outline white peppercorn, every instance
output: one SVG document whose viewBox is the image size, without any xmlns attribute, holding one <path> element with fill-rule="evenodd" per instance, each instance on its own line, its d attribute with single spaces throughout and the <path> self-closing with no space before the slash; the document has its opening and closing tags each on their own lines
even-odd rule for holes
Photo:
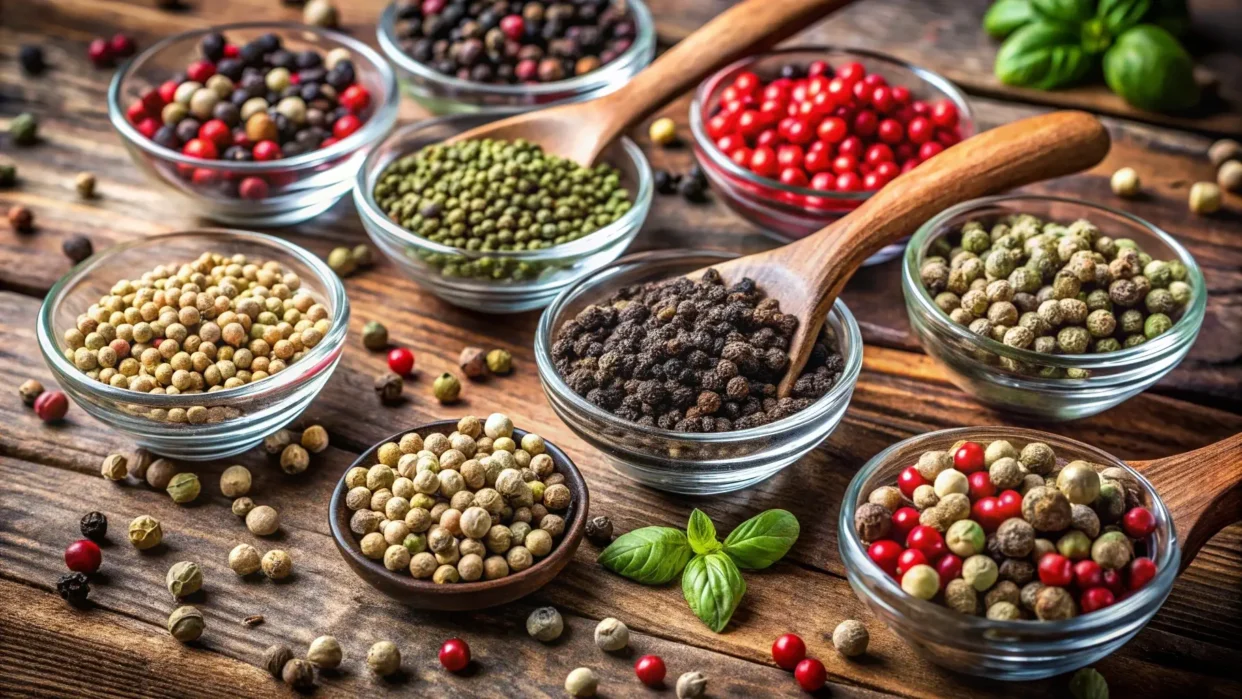
<svg viewBox="0 0 1242 699">
<path fill-rule="evenodd" d="M 305 471 L 309 465 L 309 456 L 306 450 L 300 444 L 290 444 L 283 449 L 280 458 L 280 467 L 286 473 L 292 475 L 296 475 Z"/>
<path fill-rule="evenodd" d="M 847 657 L 856 657 L 866 652 L 869 640 L 869 634 L 865 626 L 857 620 L 847 620 L 840 623 L 833 631 L 832 640 L 835 648 L 843 655 Z"/>
<path fill-rule="evenodd" d="M 400 651 L 394 644 L 388 641 L 381 641 L 374 644 L 369 650 L 367 656 L 367 664 L 371 671 L 382 677 L 392 675 L 400 669 L 401 661 Z"/>
<path fill-rule="evenodd" d="M 288 577 L 291 573 L 293 563 L 289 554 L 282 550 L 271 550 L 264 555 L 261 561 L 261 568 L 265 576 L 273 580 L 279 580 Z"/>
<path fill-rule="evenodd" d="M 395 544 L 387 547 L 383 554 L 383 563 L 386 568 L 391 571 L 399 571 L 407 569 L 412 558 L 410 553 L 403 544 Z"/>
<path fill-rule="evenodd" d="M 246 516 L 246 525 L 249 531 L 257 536 L 268 536 L 274 534 L 279 528 L 279 515 L 275 509 L 266 505 L 254 507 Z"/>
<path fill-rule="evenodd" d="M 565 689 L 571 697 L 590 697 L 595 696 L 599 681 L 598 677 L 591 668 L 581 667 L 570 672 L 565 681 Z"/>
<path fill-rule="evenodd" d="M 553 641 L 560 637 L 564 628 L 562 616 L 556 608 L 548 606 L 535 609 L 528 617 L 526 624 L 526 630 L 530 636 L 545 643 Z"/>
<path fill-rule="evenodd" d="M 256 506 L 253 500 L 247 496 L 235 499 L 231 506 L 231 510 L 234 515 L 243 518 L 247 516 Z"/>
<path fill-rule="evenodd" d="M 319 668 L 332 669 L 339 667 L 343 657 L 343 651 L 338 641 L 332 635 L 319 636 L 311 642 L 307 655 L 307 660 Z"/>
<path fill-rule="evenodd" d="M 629 629 L 625 624 L 616 618 L 609 617 L 600 621 L 595 630 L 594 637 L 596 645 L 602 650 L 609 652 L 616 652 L 629 646 Z"/>
<path fill-rule="evenodd" d="M 247 495 L 252 485 L 252 477 L 250 472 L 246 467 L 239 465 L 233 465 L 224 470 L 220 478 L 221 493 L 227 497 L 234 498 Z"/>
<path fill-rule="evenodd" d="M 700 672 L 695 671 L 682 674 L 678 679 L 676 683 L 676 693 L 677 699 L 697 699 L 704 696 L 706 690 L 707 678 Z"/>
<path fill-rule="evenodd" d="M 230 569 L 240 576 L 250 575 L 261 569 L 261 559 L 259 553 L 252 545 L 242 543 L 238 545 L 230 552 L 228 561 Z"/>
</svg>

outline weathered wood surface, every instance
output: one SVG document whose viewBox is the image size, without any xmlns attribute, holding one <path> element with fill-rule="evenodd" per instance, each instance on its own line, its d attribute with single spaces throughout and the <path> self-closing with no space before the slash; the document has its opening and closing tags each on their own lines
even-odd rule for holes
<svg viewBox="0 0 1242 699">
<path fill-rule="evenodd" d="M 43 294 L 69 266 L 59 247 L 70 234 L 86 233 L 98 248 L 146 234 L 199 225 L 140 177 L 108 126 L 102 104 L 108 74 L 87 67 L 82 51 L 90 37 L 123 28 L 148 43 L 157 36 L 230 17 L 295 19 L 298 10 L 265 0 L 226 0 L 172 14 L 138 3 L 61 1 L 9 7 L 0 34 L 0 125 L 24 109 L 41 115 L 43 142 L 33 149 L 2 148 L 20 166 L 20 186 L 0 193 L 0 209 L 20 203 L 36 211 L 38 231 L 26 237 L 0 231 L 0 377 L 0 565 L 0 695 L 62 696 L 218 695 L 276 693 L 282 688 L 251 667 L 267 644 L 283 638 L 300 650 L 317 634 L 331 631 L 346 645 L 347 671 L 320 683 L 325 696 L 398 692 L 405 695 L 558 696 L 565 672 L 579 664 L 595 666 L 610 697 L 641 693 L 629 667 L 638 653 L 658 652 L 669 665 L 670 679 L 693 668 L 708 673 L 713 696 L 797 695 L 793 681 L 769 662 L 768 647 L 778 633 L 799 632 L 829 668 L 835 695 L 1064 695 L 1064 678 L 1014 686 L 953 675 L 923 662 L 864 610 L 845 581 L 836 541 L 837 504 L 854 471 L 879 450 L 914 433 L 954 426 L 1017 422 L 977 404 L 951 385 L 910 333 L 900 298 L 898 265 L 893 262 L 858 274 L 842 296 L 860 319 L 867 344 L 863 375 L 843 424 L 816 453 L 754 489 L 716 498 L 680 498 L 633 486 L 613 472 L 551 413 L 538 385 L 531 348 L 536 313 L 500 319 L 450 308 L 417 287 L 386 262 L 346 282 L 354 309 L 351 340 L 340 368 L 301 422 L 325 424 L 334 444 L 302 478 L 287 478 L 255 453 L 241 458 L 257 474 L 256 499 L 277 506 L 284 522 L 280 536 L 256 541 L 228 511 L 215 479 L 227 463 L 196 467 L 206 485 L 202 503 L 183 509 L 142 485 L 106 483 L 96 475 L 103 455 L 133 446 L 75 408 L 61 428 L 44 427 L 14 396 L 16 386 L 27 376 L 50 381 L 34 342 L 34 317 Z M 620 531 L 650 524 L 682 524 L 692 507 L 703 507 L 724 531 L 759 510 L 780 505 L 797 514 L 805 532 L 789 558 L 766 573 L 747 574 L 750 589 L 726 634 L 711 634 L 686 608 L 678 588 L 647 589 L 602 572 L 588 542 L 557 581 L 529 600 L 481 614 L 445 615 L 408 611 L 354 578 L 334 550 L 327 528 L 327 500 L 335 481 L 356 455 L 387 434 L 434 418 L 503 410 L 566 449 L 589 478 L 594 513 L 611 515 Z M 1190 183 L 1211 177 L 1206 138 L 1110 118 L 1114 147 L 1107 161 L 1091 173 L 1030 188 L 1098 201 L 1138 214 L 1179 235 L 1206 271 L 1210 296 L 1203 334 L 1186 362 L 1152 391 L 1097 417 L 1052 429 L 1131 459 L 1154 458 L 1193 449 L 1242 430 L 1242 217 L 1242 199 L 1230 197 L 1224 214 L 1194 218 L 1184 206 Z M 1242 644 L 1242 526 L 1216 536 L 1177 583 L 1165 607 L 1134 641 L 1099 665 L 1117 696 L 1242 696 L 1235 666 Z M 515 375 L 467 386 L 463 405 L 447 410 L 431 400 L 425 379 L 410 382 L 407 403 L 391 410 L 375 404 L 369 385 L 384 359 L 362 349 L 355 335 L 372 318 L 386 322 L 394 339 L 417 352 L 421 378 L 455 366 L 457 350 L 466 344 L 506 347 L 515 355 Z M 687 246 L 757 251 L 772 243 L 716 202 L 695 207 L 675 198 L 659 198 L 636 248 Z M 50 593 L 65 544 L 77 537 L 77 520 L 87 509 L 101 509 L 113 520 L 104 579 L 93 594 L 95 610 L 75 612 Z M 201 604 L 210 624 L 203 645 L 183 649 L 162 631 L 172 603 L 162 585 L 166 567 L 183 558 L 198 561 L 208 573 Z M 887 49 L 935 50 L 934 43 L 906 43 L 894 6 L 920 17 L 921 4 L 869 0 L 811 30 L 879 43 L 888 27 L 856 24 L 873 11 L 894 21 Z M 285 585 L 238 579 L 226 568 L 227 551 L 241 540 L 292 552 L 296 577 Z M 344 202 L 311 223 L 276 232 L 322 255 L 337 244 L 365 239 L 350 203 Z M 408 677 L 394 686 L 371 678 L 360 661 L 368 644 L 385 637 L 400 643 Z M 837 621 L 861 617 L 871 629 L 873 655 L 863 663 L 841 660 L 826 638 Z M 538 604 L 555 604 L 567 616 L 568 637 L 547 649 L 525 635 L 521 621 Z M 613 658 L 594 649 L 590 629 L 603 616 L 619 616 L 635 629 L 634 656 Z M 124 524 L 144 511 L 164 521 L 167 545 L 145 556 L 124 543 Z M 469 676 L 453 677 L 437 668 L 434 649 L 451 635 L 469 639 L 479 663 Z M 713 5 L 654 2 L 664 37 L 674 38 Z M 13 60 L 19 43 L 44 43 L 54 68 L 38 82 L 21 76 Z M 1139 169 L 1149 196 L 1131 203 L 1108 192 L 1107 175 L 1124 164 Z M 974 100 L 982 126 L 992 126 L 1040 111 L 984 98 Z M 379 2 L 350 3 L 344 17 L 356 34 L 368 38 Z M 84 168 L 100 176 L 99 198 L 77 200 L 71 177 Z M 656 167 L 688 168 L 689 151 L 647 149 Z M 248 630 L 237 622 L 250 613 L 263 613 L 268 623 Z M 666 111 L 684 124 L 686 99 Z"/>
</svg>

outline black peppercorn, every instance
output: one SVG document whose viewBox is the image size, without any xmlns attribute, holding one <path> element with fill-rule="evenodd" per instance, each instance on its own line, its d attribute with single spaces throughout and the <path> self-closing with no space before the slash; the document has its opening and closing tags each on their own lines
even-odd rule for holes
<svg viewBox="0 0 1242 699">
<path fill-rule="evenodd" d="M 46 66 L 43 51 L 41 47 L 30 45 L 23 45 L 19 51 L 19 61 L 23 69 L 28 75 L 35 76 L 42 74 Z"/>
<path fill-rule="evenodd" d="M 58 594 L 66 601 L 77 608 L 86 606 L 90 588 L 89 581 L 86 575 L 80 572 L 74 572 L 60 576 L 56 586 Z"/>
<path fill-rule="evenodd" d="M 107 517 L 102 512 L 94 511 L 83 516 L 80 522 L 80 530 L 83 536 L 90 540 L 98 542 L 103 541 L 106 537 L 108 525 Z"/>
<path fill-rule="evenodd" d="M 200 48 L 203 57 L 213 62 L 218 62 L 224 57 L 225 39 L 222 34 L 217 32 L 206 35 L 201 41 Z"/>
<path fill-rule="evenodd" d="M 661 194 L 668 195 L 675 194 L 681 177 L 666 170 L 655 170 L 653 178 L 656 191 Z"/>
<path fill-rule="evenodd" d="M 196 119 L 190 118 L 186 118 L 178 122 L 175 128 L 178 139 L 182 142 L 187 142 L 196 138 L 200 129 L 201 125 Z"/>
<path fill-rule="evenodd" d="M 592 541 L 601 545 L 605 545 L 611 542 L 613 531 L 613 525 L 610 519 L 605 516 L 597 516 L 587 521 L 585 528 L 586 536 Z"/>
<path fill-rule="evenodd" d="M 678 185 L 678 192 L 688 201 L 696 203 L 701 202 L 706 200 L 705 194 L 706 189 L 703 183 L 700 179 L 691 176 L 687 176 L 682 179 Z"/>
<path fill-rule="evenodd" d="M 181 141 L 177 134 L 175 127 L 166 125 L 160 127 L 153 138 L 156 143 L 162 146 L 173 149 L 180 149 Z"/>
<path fill-rule="evenodd" d="M 76 264 L 81 262 L 89 257 L 93 254 L 93 247 L 91 241 L 86 237 L 82 235 L 75 235 L 66 239 L 62 244 L 62 252 Z"/>
</svg>

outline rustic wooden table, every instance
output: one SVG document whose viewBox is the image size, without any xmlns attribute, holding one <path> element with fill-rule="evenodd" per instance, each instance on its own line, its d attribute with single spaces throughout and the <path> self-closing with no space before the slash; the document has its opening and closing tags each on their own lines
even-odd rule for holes
<svg viewBox="0 0 1242 699">
<path fill-rule="evenodd" d="M 282 640 L 301 650 L 319 633 L 335 633 L 347 650 L 344 670 L 320 682 L 321 695 L 560 696 L 564 674 L 580 664 L 596 667 L 608 697 L 646 694 L 632 677 L 631 658 L 606 656 L 593 647 L 592 628 L 604 616 L 620 616 L 634 629 L 633 652 L 662 654 L 671 674 L 703 670 L 713 696 L 798 695 L 793 679 L 770 663 L 769 644 L 780 632 L 798 632 L 827 664 L 833 695 L 1064 696 L 1067 678 L 1009 685 L 947 673 L 922 660 L 864 609 L 847 585 L 835 542 L 837 505 L 853 472 L 879 450 L 910 435 L 953 426 L 1017 423 L 970 400 L 922 352 L 905 319 L 896 261 L 859 273 L 843 295 L 861 324 L 867 346 L 863 371 L 845 421 L 820 449 L 770 480 L 740 493 L 710 498 L 678 498 L 635 486 L 615 474 L 553 415 L 539 388 L 531 350 L 536 313 L 498 318 L 456 310 L 425 293 L 387 262 L 348 280 L 354 338 L 327 388 L 298 423 L 326 425 L 333 444 L 302 477 L 289 479 L 256 453 L 238 459 L 257 474 L 256 498 L 277 506 L 284 521 L 278 541 L 296 560 L 296 574 L 288 585 L 239 580 L 225 566 L 228 549 L 252 538 L 232 515 L 214 483 L 225 463 L 196 466 L 207 486 L 198 504 L 180 508 L 143 485 L 101 481 L 98 464 L 108 453 L 132 451 L 134 445 L 73 408 L 63 426 L 45 427 L 14 395 L 22 379 L 51 380 L 35 344 L 34 319 L 43 294 L 70 266 L 59 247 L 70 234 L 87 234 L 97 250 L 140 236 L 201 225 L 141 177 L 107 123 L 104 92 L 111 73 L 88 67 L 84 47 L 93 36 L 129 31 L 144 45 L 171 33 L 229 20 L 298 19 L 300 10 L 269 0 L 192 0 L 184 11 L 164 11 L 145 1 L 26 0 L 5 6 L 0 34 L 0 125 L 24 110 L 40 115 L 42 141 L 24 150 L 0 140 L 0 158 L 20 167 L 18 187 L 0 191 L 0 209 L 24 204 L 38 217 L 33 235 L 0 232 L 0 555 L 0 696 L 252 696 L 287 692 L 255 665 L 266 645 Z M 650 524 L 682 525 L 693 506 L 706 510 L 724 531 L 762 509 L 785 506 L 799 517 L 804 533 L 788 559 L 766 572 L 749 575 L 750 590 L 725 633 L 713 634 L 688 611 L 676 586 L 653 590 L 605 573 L 594 561 L 598 548 L 585 542 L 562 576 L 532 598 L 485 613 L 441 614 L 411 611 L 354 578 L 335 550 L 328 531 L 327 499 L 344 468 L 374 441 L 399 429 L 467 411 L 482 415 L 501 410 L 568 449 L 592 486 L 592 514 L 609 514 L 620 532 Z M 1176 233 L 1204 268 L 1211 298 L 1199 342 L 1182 365 L 1150 392 L 1094 418 L 1049 428 L 1130 459 L 1151 458 L 1196 448 L 1242 430 L 1242 198 L 1229 197 L 1221 214 L 1201 219 L 1186 212 L 1189 184 L 1212 177 L 1207 136 L 1122 118 L 1107 118 L 1114 145 L 1108 161 L 1089 173 L 1030 188 L 1113 204 Z M 1242 526 L 1217 535 L 1178 581 L 1162 611 L 1131 643 L 1098 664 L 1116 696 L 1242 696 Z M 806 31 L 805 40 L 878 48 L 947 72 L 970 89 L 983 128 L 1046 109 L 1005 98 L 989 76 L 994 46 L 976 29 L 985 0 L 867 0 Z M 756 251 L 773 244 L 716 202 L 695 206 L 676 198 L 659 198 L 635 249 L 686 246 Z M 89 509 L 107 512 L 114 530 L 90 611 L 74 611 L 53 593 L 63 547 L 77 537 L 77 519 Z M 205 567 L 208 632 L 201 643 L 183 647 L 163 630 L 170 603 L 162 581 L 168 564 L 193 558 Z M 362 349 L 355 335 L 368 320 L 383 320 L 396 340 L 419 354 L 418 376 L 400 408 L 380 408 L 369 387 L 383 359 Z M 514 375 L 467 386 L 462 405 L 445 409 L 431 399 L 428 378 L 454 366 L 458 349 L 467 344 L 505 347 L 516 357 Z M 310 223 L 274 232 L 319 254 L 365 239 L 352 205 L 347 200 Z M 663 45 L 676 40 L 728 4 L 728 0 L 653 0 Z M 845 618 L 862 618 L 872 631 L 871 653 L 862 661 L 845 661 L 830 648 L 830 630 Z M 367 646 L 386 637 L 401 646 L 406 674 L 397 684 L 374 680 L 362 662 Z M 550 648 L 534 641 L 522 629 L 528 611 L 552 603 L 564 613 L 569 632 Z M 124 542 L 124 524 L 142 512 L 164 521 L 167 547 L 143 556 Z M 1242 19 L 1230 0 L 1196 3 L 1202 36 L 1235 37 Z M 478 663 L 466 676 L 448 675 L 435 662 L 437 645 L 453 635 L 469 639 Z M 348 30 L 370 42 L 382 0 L 340 2 Z M 1119 201 L 1108 191 L 1108 174 L 1126 164 L 1140 171 L 1147 195 L 1135 201 Z M 19 44 L 42 44 L 52 67 L 40 79 L 21 75 L 15 59 Z M 1207 49 L 1207 62 L 1226 78 L 1221 93 L 1237 95 L 1242 56 Z M 72 176 L 82 169 L 99 176 L 99 198 L 84 202 L 75 196 Z M 648 149 L 654 165 L 686 169 L 689 151 Z M 1110 110 L 1106 99 L 1080 94 L 1064 98 Z M 250 629 L 239 622 L 249 614 L 264 614 L 267 623 Z M 684 125 L 686 98 L 665 111 Z M 1227 129 L 1236 114 L 1212 122 Z"/>
</svg>

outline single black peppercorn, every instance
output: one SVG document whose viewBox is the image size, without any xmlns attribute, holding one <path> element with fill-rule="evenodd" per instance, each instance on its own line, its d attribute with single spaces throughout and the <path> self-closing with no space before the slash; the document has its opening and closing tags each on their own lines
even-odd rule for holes
<svg viewBox="0 0 1242 699">
<path fill-rule="evenodd" d="M 613 525 L 610 519 L 605 516 L 597 516 L 587 521 L 585 528 L 585 535 L 592 541 L 598 544 L 603 545 L 611 543 L 613 531 Z"/>
<path fill-rule="evenodd" d="M 93 541 L 99 542 L 106 538 L 108 523 L 107 517 L 102 512 L 94 511 L 83 516 L 80 522 L 80 530 L 83 536 Z"/>
<path fill-rule="evenodd" d="M 82 235 L 75 235 L 63 241 L 62 248 L 65 255 L 75 264 L 79 263 L 88 258 L 93 254 L 93 247 L 91 241 L 86 237 Z"/>
<path fill-rule="evenodd" d="M 681 180 L 677 188 L 682 197 L 690 202 L 697 203 L 702 202 L 706 200 L 706 188 L 701 180 L 688 175 Z"/>
<path fill-rule="evenodd" d="M 56 585 L 58 594 L 65 600 L 76 607 L 83 607 L 87 604 L 87 600 L 90 590 L 89 580 L 85 574 L 80 572 L 74 572 L 60 576 Z"/>
<path fill-rule="evenodd" d="M 654 173 L 654 185 L 658 193 L 666 195 L 676 194 L 678 185 L 681 180 L 680 176 L 665 170 L 656 170 Z"/>
<path fill-rule="evenodd" d="M 19 61 L 23 69 L 28 75 L 35 76 L 42 74 L 46 67 L 42 48 L 38 46 L 28 45 L 23 45 L 19 51 Z"/>
</svg>

